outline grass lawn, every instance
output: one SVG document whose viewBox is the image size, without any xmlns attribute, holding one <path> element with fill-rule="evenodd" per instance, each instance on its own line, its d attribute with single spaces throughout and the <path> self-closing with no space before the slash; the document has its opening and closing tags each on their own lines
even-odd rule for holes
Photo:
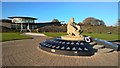
<svg viewBox="0 0 120 68">
<path fill-rule="evenodd" d="M 90 36 L 92 37 L 101 39 L 110 41 L 113 40 L 119 40 L 118 37 L 118 35 L 116 34 L 103 34 L 93 33 L 89 34 L 91 33 L 87 34 L 89 33 L 83 33 L 83 35 Z"/>
<path fill-rule="evenodd" d="M 20 35 L 22 33 L 0 33 L 0 41 L 7 41 L 14 40 L 27 39 L 32 38 L 30 36 Z M 106 40 L 119 40 L 118 37 L 118 35 L 116 34 L 105 34 L 91 33 L 83 33 L 83 35 L 91 36 L 92 37 L 101 39 Z M 61 32 L 43 32 L 43 34 L 47 35 L 47 36 L 55 38 L 55 37 L 59 37 L 65 35 L 67 35 L 66 31 L 65 33 Z M 1 36 L 2 34 L 2 38 L 1 40 Z"/>
<path fill-rule="evenodd" d="M 93 33 L 89 34 L 91 33 L 83 33 L 83 35 L 91 36 L 92 37 L 101 39 L 106 40 L 110 40 L 108 41 L 113 40 L 119 40 L 118 37 L 118 35 L 116 34 L 103 34 Z M 45 32 L 42 34 L 48 35 L 46 36 L 55 37 L 53 38 L 58 37 L 65 35 L 67 35 L 67 33 L 59 32 Z"/>
<path fill-rule="evenodd" d="M 0 33 L 0 36 L 2 34 L 2 40 L 0 40 L 1 41 L 3 42 L 4 41 L 17 40 L 23 39 L 27 39 L 32 38 L 30 36 L 20 35 L 21 33 Z"/>
<path fill-rule="evenodd" d="M 58 37 L 65 35 L 67 35 L 66 31 L 65 33 L 61 32 L 44 32 L 42 33 L 50 37 L 55 37 L 53 38 Z"/>
</svg>

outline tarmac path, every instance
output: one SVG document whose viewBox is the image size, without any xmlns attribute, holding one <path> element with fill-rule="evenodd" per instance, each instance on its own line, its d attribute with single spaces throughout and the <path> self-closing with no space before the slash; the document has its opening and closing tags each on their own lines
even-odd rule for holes
<svg viewBox="0 0 120 68">
<path fill-rule="evenodd" d="M 40 49 L 38 46 L 38 44 L 46 39 L 48 39 L 48 37 L 42 36 L 37 37 L 39 36 L 34 37 L 36 36 L 32 37 L 35 39 L 26 39 L 22 40 L 10 41 L 2 42 L 2 66 L 118 66 L 118 52 L 115 51 L 110 53 L 104 54 L 97 54 L 93 56 L 89 57 L 91 56 L 68 56 L 60 55 L 49 53 Z"/>
</svg>

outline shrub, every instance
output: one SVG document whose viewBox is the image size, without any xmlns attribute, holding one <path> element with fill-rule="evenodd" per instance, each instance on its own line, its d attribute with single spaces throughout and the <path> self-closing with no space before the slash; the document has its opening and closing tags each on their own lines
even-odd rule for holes
<svg viewBox="0 0 120 68">
<path fill-rule="evenodd" d="M 66 26 L 56 26 L 52 25 L 54 26 L 48 26 L 42 27 L 37 30 L 40 32 L 66 32 L 67 31 Z"/>
</svg>

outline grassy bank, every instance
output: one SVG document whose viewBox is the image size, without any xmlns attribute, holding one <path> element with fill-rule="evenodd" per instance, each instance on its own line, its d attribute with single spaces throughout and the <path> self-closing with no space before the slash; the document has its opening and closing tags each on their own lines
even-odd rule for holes
<svg viewBox="0 0 120 68">
<path fill-rule="evenodd" d="M 55 37 L 53 38 L 58 37 L 65 35 L 67 35 L 66 31 L 65 33 L 61 32 L 44 32 L 42 33 L 50 37 Z"/>
<path fill-rule="evenodd" d="M 113 40 L 119 40 L 118 37 L 118 35 L 116 34 L 103 34 L 93 33 L 89 34 L 91 33 L 87 34 L 89 33 L 83 33 L 83 35 L 91 36 L 92 37 L 101 39 L 106 40 L 110 40 L 108 41 Z"/>
<path fill-rule="evenodd" d="M 119 40 L 118 37 L 118 35 L 116 34 L 105 34 L 101 33 L 103 34 L 95 33 L 83 33 L 83 35 L 91 36 L 92 37 L 101 39 L 106 40 Z M 62 36 L 64 35 L 67 35 L 67 33 L 57 32 L 45 32 L 42 34 L 48 35 L 46 36 L 55 37 L 53 38 Z"/>
<path fill-rule="evenodd" d="M 4 41 L 17 40 L 23 39 L 27 39 L 32 38 L 30 36 L 20 35 L 21 33 L 0 33 L 0 36 L 2 34 L 2 40 L 0 40 L 1 41 L 3 42 Z"/>
<path fill-rule="evenodd" d="M 30 36 L 20 35 L 22 33 L 14 33 L 10 32 L 12 33 L 0 33 L 0 39 L 1 37 L 2 34 L 2 40 L 1 38 L 0 41 L 7 41 L 14 40 L 27 39 L 32 38 Z M 91 36 L 92 37 L 101 39 L 106 40 L 119 40 L 118 37 L 118 35 L 116 34 L 105 34 L 101 33 L 103 34 L 95 33 L 83 33 L 83 35 Z M 67 35 L 66 31 L 65 33 L 61 32 L 45 32 L 42 34 L 44 34 L 50 37 L 54 37 L 53 38 L 62 36 Z"/>
</svg>

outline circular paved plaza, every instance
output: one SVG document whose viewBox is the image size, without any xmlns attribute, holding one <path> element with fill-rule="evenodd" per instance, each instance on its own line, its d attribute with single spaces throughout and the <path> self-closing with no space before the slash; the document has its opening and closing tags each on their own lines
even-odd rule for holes
<svg viewBox="0 0 120 68">
<path fill-rule="evenodd" d="M 47 37 L 42 37 L 44 36 L 34 37 L 36 36 L 32 37 L 35 39 L 28 39 L 12 41 L 2 42 L 2 66 L 118 66 L 118 52 L 115 51 L 110 53 L 102 54 L 96 54 L 90 57 L 91 56 L 68 56 L 60 55 L 49 53 L 40 49 L 38 46 L 39 43 L 44 41 L 44 40 L 49 38 Z"/>
</svg>

